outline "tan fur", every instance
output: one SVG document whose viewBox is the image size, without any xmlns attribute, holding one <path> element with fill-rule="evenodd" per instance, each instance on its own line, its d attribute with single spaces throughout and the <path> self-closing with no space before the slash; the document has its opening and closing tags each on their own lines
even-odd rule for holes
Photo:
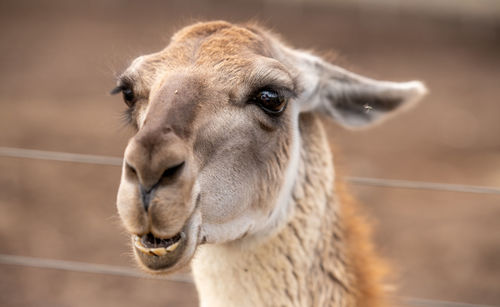
<svg viewBox="0 0 500 307">
<path fill-rule="evenodd" d="M 380 120 L 400 106 L 421 96 L 425 89 L 420 82 L 398 83 L 372 80 L 346 71 L 310 54 L 287 47 L 269 32 L 256 26 L 238 26 L 223 22 L 197 23 L 178 32 L 163 51 L 137 58 L 120 78 L 118 90 L 134 95 L 133 101 L 128 101 L 130 121 L 138 131 L 130 140 L 125 153 L 122 177 L 117 199 L 118 210 L 125 226 L 134 238 L 134 251 L 143 268 L 152 272 L 170 273 L 187 265 L 196 253 L 192 268 L 203 307 L 246 306 L 349 306 L 374 307 L 383 305 L 382 279 L 384 266 L 375 254 L 370 237 L 370 227 L 356 212 L 354 205 L 335 178 L 331 151 L 325 131 L 317 113 L 325 113 L 338 122 L 351 127 L 363 126 Z M 281 109 L 274 112 L 263 105 L 261 93 L 278 96 Z M 148 238 L 154 238 L 154 246 L 147 245 Z"/>
<path fill-rule="evenodd" d="M 339 202 L 346 199 L 340 191 L 333 192 L 331 188 L 334 184 L 334 172 L 329 146 L 321 123 L 313 114 L 306 114 L 301 117 L 300 126 L 304 143 L 298 180 L 293 191 L 294 212 L 283 230 L 265 242 L 259 245 L 247 245 L 241 241 L 215 246 L 207 245 L 200 248 L 193 263 L 193 271 L 200 296 L 202 306 L 349 306 L 372 307 L 381 306 L 383 299 L 383 292 L 380 285 L 382 274 L 369 237 L 369 226 L 354 211 L 350 204 Z"/>
</svg>

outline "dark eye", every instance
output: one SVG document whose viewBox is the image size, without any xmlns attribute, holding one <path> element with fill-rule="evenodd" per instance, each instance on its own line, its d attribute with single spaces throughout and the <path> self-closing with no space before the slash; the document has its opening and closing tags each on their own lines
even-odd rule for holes
<svg viewBox="0 0 500 307">
<path fill-rule="evenodd" d="M 130 108 L 134 105 L 137 99 L 131 86 L 127 84 L 121 83 L 123 84 L 119 85 L 110 92 L 110 94 L 114 95 L 119 93 L 121 92 L 123 96 L 123 99 L 126 104 Z"/>
<path fill-rule="evenodd" d="M 257 105 L 267 113 L 271 115 L 278 115 L 284 111 L 287 105 L 287 99 L 274 90 L 269 90 L 265 89 L 267 90 L 262 90 L 257 93 L 252 99 Z"/>
<path fill-rule="evenodd" d="M 132 107 L 134 105 L 136 98 L 132 88 L 123 88 L 122 91 L 123 99 L 125 103 L 126 103 L 128 107 Z"/>
</svg>

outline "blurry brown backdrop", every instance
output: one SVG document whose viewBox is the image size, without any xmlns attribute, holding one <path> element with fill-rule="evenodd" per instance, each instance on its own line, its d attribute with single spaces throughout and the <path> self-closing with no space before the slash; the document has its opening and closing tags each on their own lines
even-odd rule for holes
<svg viewBox="0 0 500 307">
<path fill-rule="evenodd" d="M 117 156 L 121 155 L 131 131 L 122 125 L 121 114 L 125 107 L 119 98 L 107 94 L 114 84 L 114 76 L 127 66 L 134 57 L 164 48 L 174 30 L 198 20 L 224 19 L 235 22 L 258 20 L 280 34 L 291 44 L 299 48 L 316 50 L 319 54 L 333 50 L 338 54 L 336 63 L 370 77 L 401 81 L 416 79 L 424 80 L 430 89 L 430 95 L 414 109 L 371 130 L 351 133 L 331 124 L 330 134 L 342 153 L 338 160 L 345 175 L 493 186 L 500 186 L 500 19 L 498 1 L 441 1 L 439 5 L 408 5 L 409 1 L 269 1 L 215 0 L 202 2 L 182 1 L 4 1 L 0 1 L 0 146 Z M 351 189 L 377 223 L 376 239 L 381 252 L 391 261 L 397 273 L 398 295 L 500 306 L 500 195 L 490 195 L 384 188 L 353 185 Z M 0 253 L 133 267 L 126 236 L 120 227 L 114 204 L 121 169 L 117 167 L 0 157 Z M 165 281 L 42 269 L 0 264 L 0 306 L 197 306 L 197 297 L 193 285 Z"/>
</svg>

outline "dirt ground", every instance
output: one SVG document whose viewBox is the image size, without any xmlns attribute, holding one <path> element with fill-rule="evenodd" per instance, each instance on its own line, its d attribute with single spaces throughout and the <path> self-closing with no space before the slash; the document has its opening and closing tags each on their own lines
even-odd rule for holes
<svg viewBox="0 0 500 307">
<path fill-rule="evenodd" d="M 224 19 L 237 22 L 259 20 L 283 36 L 291 45 L 324 53 L 333 50 L 339 53 L 335 63 L 371 77 L 393 80 L 425 80 L 431 94 L 416 108 L 371 130 L 351 132 L 330 124 L 331 139 L 342 152 L 337 158 L 339 167 L 345 175 L 493 186 L 500 186 L 500 100 L 500 24 L 485 23 L 381 11 L 298 5 L 278 5 L 273 2 L 214 0 L 205 2 L 177 1 L 98 1 L 0 2 L 0 146 L 120 156 L 131 133 L 120 120 L 124 106 L 119 98 L 107 94 L 114 84 L 114 76 L 136 56 L 163 49 L 173 31 L 196 20 Z M 500 306 L 500 197 L 490 195 L 380 188 L 352 185 L 351 189 L 377 224 L 376 240 L 382 254 L 391 261 L 397 276 L 398 295 Z M 127 240 L 117 217 L 114 203 L 120 174 L 120 168 L 0 157 L 0 253 L 134 267 Z M 193 286 L 165 281 L 90 274 L 0 265 L 0 306 L 197 306 L 197 295 Z"/>
</svg>

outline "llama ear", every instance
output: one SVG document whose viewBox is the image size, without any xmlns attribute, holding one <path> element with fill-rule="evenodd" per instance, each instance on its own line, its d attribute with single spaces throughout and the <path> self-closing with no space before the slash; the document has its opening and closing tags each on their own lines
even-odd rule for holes
<svg viewBox="0 0 500 307">
<path fill-rule="evenodd" d="M 379 81 L 358 75 L 328 63 L 317 57 L 300 51 L 292 51 L 299 71 L 299 79 L 303 90 L 299 97 L 301 105 L 301 111 L 317 111 L 328 115 L 343 126 L 350 128 L 361 128 L 381 121 L 397 111 L 411 106 L 427 93 L 426 87 L 420 81 L 402 82 Z"/>
</svg>

